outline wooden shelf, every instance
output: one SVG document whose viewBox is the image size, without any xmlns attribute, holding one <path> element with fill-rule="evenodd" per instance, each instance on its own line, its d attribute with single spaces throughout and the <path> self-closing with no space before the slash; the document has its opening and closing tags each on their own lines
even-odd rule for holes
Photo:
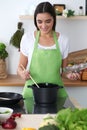
<svg viewBox="0 0 87 130">
<path fill-rule="evenodd" d="M 33 16 L 33 15 L 21 15 L 18 17 L 22 20 L 27 20 L 35 18 Z"/>
<path fill-rule="evenodd" d="M 85 19 L 83 20 L 87 19 L 87 16 L 74 16 L 66 18 L 63 16 L 57 16 L 57 19 L 71 19 L 80 20 Z M 33 16 L 33 15 L 21 15 L 18 17 L 22 20 L 27 20 L 35 18 Z"/>
<path fill-rule="evenodd" d="M 3 86 L 8 86 L 11 87 L 9 86 L 13 87 L 20 86 L 18 87 L 24 86 L 25 82 L 25 81 L 21 79 L 18 75 L 13 74 L 9 74 L 7 78 L 5 79 L 0 79 L 0 84 L 1 88 Z M 68 79 L 64 78 L 62 78 L 64 83 L 64 86 L 69 87 L 79 87 L 83 86 L 87 87 L 87 81 L 82 81 L 78 80 L 76 81 L 72 81 Z"/>
<path fill-rule="evenodd" d="M 63 82 L 64 82 L 64 86 L 69 87 L 84 87 L 82 86 L 87 87 L 87 81 L 76 80 L 72 81 L 74 80 L 70 80 L 66 78 L 62 78 Z"/>
</svg>

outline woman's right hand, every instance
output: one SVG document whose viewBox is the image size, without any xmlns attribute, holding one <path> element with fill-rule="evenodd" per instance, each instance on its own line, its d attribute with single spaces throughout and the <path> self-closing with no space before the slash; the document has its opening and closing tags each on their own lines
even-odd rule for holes
<svg viewBox="0 0 87 130">
<path fill-rule="evenodd" d="M 30 79 L 30 75 L 29 71 L 25 70 L 22 70 L 21 75 L 19 75 L 23 78 L 21 79 L 28 80 Z"/>
<path fill-rule="evenodd" d="M 29 80 L 30 78 L 30 74 L 28 70 L 27 71 L 23 65 L 19 65 L 18 69 L 17 70 L 17 74 L 24 80 Z"/>
</svg>

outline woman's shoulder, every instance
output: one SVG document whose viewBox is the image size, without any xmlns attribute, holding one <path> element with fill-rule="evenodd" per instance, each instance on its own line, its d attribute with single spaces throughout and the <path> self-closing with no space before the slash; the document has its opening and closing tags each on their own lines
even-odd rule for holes
<svg viewBox="0 0 87 130">
<path fill-rule="evenodd" d="M 59 33 L 59 39 L 63 39 L 61 40 L 65 39 L 64 40 L 69 38 L 64 34 L 63 33 Z"/>
<path fill-rule="evenodd" d="M 69 38 L 64 34 L 60 33 L 58 39 L 59 43 L 64 44 L 68 44 Z"/>
<path fill-rule="evenodd" d="M 68 37 L 62 33 L 58 32 L 56 32 L 56 37 L 57 35 L 58 40 L 68 40 Z"/>
<path fill-rule="evenodd" d="M 21 40 L 20 49 L 20 50 L 24 51 L 22 50 L 30 51 L 28 50 L 34 46 L 34 32 L 27 32 L 25 33 L 24 34 Z"/>
<path fill-rule="evenodd" d="M 69 48 L 69 41 L 67 36 L 61 33 L 60 34 L 58 38 L 58 41 L 61 53 L 62 53 L 62 57 L 63 59 L 67 57 L 68 56 Z"/>
<path fill-rule="evenodd" d="M 23 36 L 24 39 L 28 40 L 32 40 L 34 37 L 34 32 L 25 32 Z"/>
<path fill-rule="evenodd" d="M 21 43 L 21 44 L 25 46 L 26 45 L 27 46 L 31 46 L 34 42 L 35 38 L 34 40 L 34 32 L 25 32 L 22 38 Z"/>
</svg>

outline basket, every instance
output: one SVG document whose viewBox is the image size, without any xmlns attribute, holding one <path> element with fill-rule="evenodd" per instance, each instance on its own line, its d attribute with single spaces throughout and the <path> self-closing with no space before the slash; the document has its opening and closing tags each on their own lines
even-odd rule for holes
<svg viewBox="0 0 87 130">
<path fill-rule="evenodd" d="M 4 79 L 7 78 L 6 64 L 6 62 L 2 59 L 0 59 L 0 79 Z"/>
</svg>

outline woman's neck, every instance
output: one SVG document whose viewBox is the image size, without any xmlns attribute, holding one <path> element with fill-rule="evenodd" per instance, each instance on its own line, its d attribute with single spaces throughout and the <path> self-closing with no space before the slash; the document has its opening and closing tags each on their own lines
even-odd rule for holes
<svg viewBox="0 0 87 130">
<path fill-rule="evenodd" d="M 51 32 L 45 33 L 40 32 L 40 37 L 43 37 L 46 38 L 44 37 L 48 38 L 53 37 L 53 31 L 49 31 Z"/>
</svg>

